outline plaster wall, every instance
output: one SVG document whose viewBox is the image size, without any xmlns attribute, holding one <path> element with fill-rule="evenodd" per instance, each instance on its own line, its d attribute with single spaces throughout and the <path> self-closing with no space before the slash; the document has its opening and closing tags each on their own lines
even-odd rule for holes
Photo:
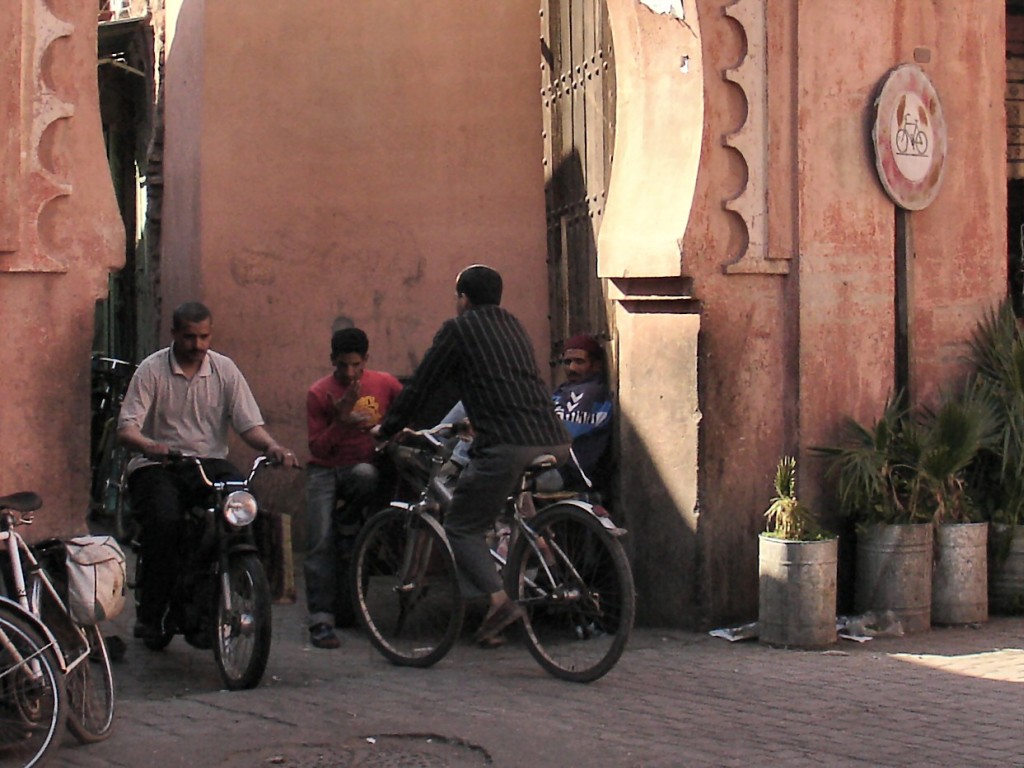
<svg viewBox="0 0 1024 768">
<path fill-rule="evenodd" d="M 1005 223 L 1004 8 L 997 3 L 975 11 L 931 3 L 704 0 L 681 4 L 683 15 L 658 13 L 648 4 L 608 0 L 618 83 L 615 155 L 607 208 L 599 239 L 599 274 L 610 279 L 619 356 L 621 504 L 631 530 L 640 619 L 651 622 L 712 625 L 754 618 L 757 611 L 757 533 L 763 529 L 776 462 L 785 453 L 798 456 L 801 495 L 852 545 L 852 534 L 830 510 L 824 465 L 808 449 L 837 440 L 842 418 L 873 419 L 895 386 L 897 210 L 877 179 L 871 135 L 877 89 L 892 66 L 917 60 L 936 86 L 944 107 L 950 147 L 942 190 L 929 209 L 906 215 L 912 243 L 909 260 L 910 376 L 912 398 L 926 402 L 961 375 L 963 345 L 984 311 L 1005 295 Z M 663 436 L 675 435 L 672 467 L 664 463 Z M 696 335 L 696 385 L 689 380 L 687 359 Z M 654 370 L 647 360 L 669 358 L 671 372 Z M 699 432 L 687 428 L 699 418 Z"/>
<path fill-rule="evenodd" d="M 877 179 L 870 136 L 877 87 L 891 67 L 914 60 L 915 50 L 927 49 L 931 60 L 921 64 L 939 91 L 949 129 L 949 153 L 942 191 L 929 209 L 909 215 L 914 244 L 910 276 L 911 380 L 915 398 L 927 400 L 962 371 L 959 353 L 982 312 L 1005 295 L 1004 8 L 996 4 L 967 11 L 949 4 L 872 2 L 824 3 L 791 0 L 766 6 L 768 137 L 767 178 L 768 256 L 789 264 L 776 275 L 724 271 L 749 245 L 745 223 L 722 209 L 722 200 L 742 192 L 758 169 L 757 159 L 720 146 L 718 138 L 735 130 L 747 118 L 746 96 L 718 76 L 741 62 L 751 46 L 735 23 L 721 15 L 724 2 L 699 3 L 705 67 L 705 137 L 694 203 L 682 248 L 682 268 L 694 278 L 694 292 L 702 307 L 702 345 L 699 359 L 703 421 L 700 476 L 702 554 L 695 566 L 705 618 L 713 622 L 756 616 L 756 532 L 762 528 L 776 461 L 784 452 L 798 455 L 802 496 L 813 505 L 827 504 L 823 467 L 807 449 L 836 440 L 841 418 L 874 419 L 895 383 L 894 265 L 896 211 Z M 826 508 L 826 519 L 841 525 Z"/>
<path fill-rule="evenodd" d="M 161 347 L 170 341 L 170 315 L 176 304 L 202 296 L 201 238 L 204 222 L 202 207 L 204 179 L 201 161 L 203 119 L 208 107 L 205 97 L 205 0 L 168 0 L 165 5 L 164 132 L 162 227 L 162 257 L 155 294 L 159 304 L 153 308 L 158 317 L 157 328 Z"/>
<path fill-rule="evenodd" d="M 895 384 L 895 208 L 877 181 L 870 135 L 876 89 L 888 70 L 919 55 L 944 104 L 950 147 L 943 187 L 931 208 L 908 216 L 914 244 L 910 274 L 911 376 L 914 396 L 925 401 L 960 370 L 959 349 L 982 311 L 1005 293 L 1003 6 L 963 9 L 929 2 L 690 0 L 673 13 L 658 13 L 648 3 L 608 0 L 619 89 L 614 163 L 597 256 L 614 305 L 624 446 L 620 464 L 644 618 L 661 623 L 716 624 L 757 614 L 757 542 L 778 456 L 797 454 L 804 500 L 825 505 L 824 467 L 810 458 L 808 447 L 834 440 L 843 416 L 871 419 Z M 175 25 L 167 60 L 167 140 L 163 317 L 179 301 L 198 296 L 216 312 L 217 347 L 235 358 L 248 374 L 274 434 L 296 447 L 304 446 L 303 392 L 328 369 L 327 340 L 332 326 L 354 321 L 371 335 L 371 365 L 409 374 L 439 323 L 453 312 L 452 278 L 461 265 L 486 260 L 506 273 L 508 306 L 525 320 L 540 351 L 548 343 L 536 12 L 528 5 L 410 7 L 388 0 L 337 11 L 327 0 L 303 4 L 302 13 L 267 0 L 238 4 L 177 0 L 167 4 Z M 301 507 L 301 492 L 286 497 L 293 511 Z"/>
<path fill-rule="evenodd" d="M 96 6 L 56 0 L 25 0 L 0 13 L 0 69 L 6 73 L 0 95 L 5 121 L 0 136 L 3 212 L 0 216 L 0 324 L 4 329 L 2 347 L 6 364 L 0 372 L 0 431 L 4 439 L 4 455 L 0 467 L 0 494 L 35 489 L 45 504 L 28 536 L 33 539 L 84 532 L 88 507 L 90 362 L 94 302 L 105 293 L 107 272 L 124 262 L 124 235 L 105 158 L 100 121 L 96 75 Z"/>
<path fill-rule="evenodd" d="M 212 307 L 217 349 L 233 357 L 247 375 L 274 437 L 306 453 L 305 393 L 309 384 L 330 371 L 329 340 L 333 326 L 354 322 L 370 334 L 370 365 L 402 376 L 411 373 L 441 322 L 455 312 L 454 278 L 459 268 L 480 261 L 498 268 L 506 278 L 505 305 L 523 320 L 544 360 L 549 343 L 536 8 L 527 3 L 412 5 L 391 0 L 347 5 L 343 13 L 332 0 L 314 0 L 300 5 L 258 0 L 241 3 L 167 2 L 176 25 L 167 54 L 166 113 L 167 133 L 163 318 L 181 301 L 197 297 Z M 294 513 L 303 507 L 301 491 L 285 501 Z"/>
</svg>

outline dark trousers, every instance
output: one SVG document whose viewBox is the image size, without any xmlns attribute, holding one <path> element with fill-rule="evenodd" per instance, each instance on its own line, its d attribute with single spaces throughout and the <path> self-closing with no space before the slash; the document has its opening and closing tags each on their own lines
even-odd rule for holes
<svg viewBox="0 0 1024 768">
<path fill-rule="evenodd" d="M 145 566 L 140 576 L 141 602 L 136 615 L 139 621 L 152 626 L 160 626 L 170 600 L 179 568 L 179 555 L 184 527 L 183 520 L 187 510 L 206 501 L 209 490 L 202 481 L 197 468 L 192 464 L 157 465 L 142 467 L 131 474 L 128 481 L 133 511 L 142 523 L 141 543 Z M 210 480 L 241 479 L 239 472 L 230 462 L 222 459 L 203 459 L 203 467 Z"/>
<path fill-rule="evenodd" d="M 530 446 L 496 445 L 473 450 L 470 462 L 459 477 L 450 508 L 445 517 L 444 524 L 462 580 L 461 584 L 467 593 L 493 594 L 502 590 L 502 582 L 490 553 L 485 535 L 493 526 L 523 472 L 540 454 L 552 454 L 561 465 L 568 457 L 569 445 L 549 446 Z"/>
</svg>

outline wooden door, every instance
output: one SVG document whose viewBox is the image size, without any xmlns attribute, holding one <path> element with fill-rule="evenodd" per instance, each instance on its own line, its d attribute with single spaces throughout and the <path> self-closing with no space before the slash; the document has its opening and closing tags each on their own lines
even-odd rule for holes
<svg viewBox="0 0 1024 768">
<path fill-rule="evenodd" d="M 607 183 L 611 168 L 614 126 L 614 73 L 610 32 L 604 0 L 541 0 L 542 94 L 544 120 L 547 232 L 553 365 L 563 341 L 574 333 L 587 332 L 608 336 L 608 321 L 602 284 L 597 275 L 597 236 L 605 204 Z"/>
</svg>

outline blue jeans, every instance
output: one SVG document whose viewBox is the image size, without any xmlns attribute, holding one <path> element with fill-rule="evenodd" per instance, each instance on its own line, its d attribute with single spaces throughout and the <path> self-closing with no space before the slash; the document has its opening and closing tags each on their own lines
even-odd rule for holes
<svg viewBox="0 0 1024 768">
<path fill-rule="evenodd" d="M 363 463 L 341 468 L 324 467 L 311 464 L 307 466 L 307 550 L 304 568 L 307 602 L 310 626 L 320 623 L 334 625 L 335 600 L 338 587 L 338 576 L 345 574 L 338 568 L 346 568 L 353 541 L 361 526 L 365 507 L 371 502 L 377 484 L 378 472 L 375 466 Z M 344 500 L 344 506 L 338 509 L 336 504 Z"/>
</svg>

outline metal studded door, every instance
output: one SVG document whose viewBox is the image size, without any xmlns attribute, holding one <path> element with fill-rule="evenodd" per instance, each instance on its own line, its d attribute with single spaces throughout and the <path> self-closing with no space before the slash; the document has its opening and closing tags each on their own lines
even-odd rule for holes
<svg viewBox="0 0 1024 768">
<path fill-rule="evenodd" d="M 605 204 L 607 182 L 610 170 L 614 127 L 614 75 L 610 32 L 604 0 L 541 0 L 542 94 L 544 120 L 547 232 L 553 362 L 563 340 L 580 331 L 607 335 L 608 323 L 602 284 L 597 275 L 597 236 Z"/>
</svg>

